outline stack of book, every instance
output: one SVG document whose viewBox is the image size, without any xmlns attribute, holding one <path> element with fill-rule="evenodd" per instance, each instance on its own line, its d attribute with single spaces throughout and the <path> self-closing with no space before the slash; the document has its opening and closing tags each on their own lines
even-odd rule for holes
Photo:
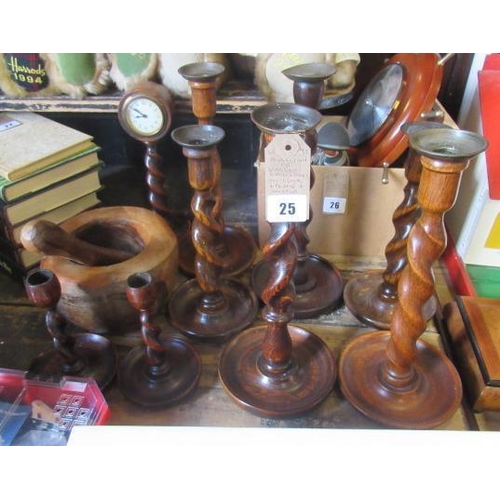
<svg viewBox="0 0 500 500">
<path fill-rule="evenodd" d="M 22 228 L 29 221 L 36 219 L 45 219 L 57 224 L 87 209 L 95 207 L 100 203 L 97 193 L 102 187 L 99 174 L 102 163 L 99 157 L 100 147 L 93 142 L 93 137 L 82 132 L 35 113 L 12 113 L 2 112 L 0 116 L 0 270 L 16 279 L 22 279 L 28 271 L 40 262 L 41 256 L 23 248 L 20 239 Z"/>
</svg>

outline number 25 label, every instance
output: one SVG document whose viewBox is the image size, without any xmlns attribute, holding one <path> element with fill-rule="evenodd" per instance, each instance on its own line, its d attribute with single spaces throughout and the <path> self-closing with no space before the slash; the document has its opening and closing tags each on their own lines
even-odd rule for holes
<svg viewBox="0 0 500 500">
<path fill-rule="evenodd" d="M 271 195 L 267 197 L 266 204 L 266 220 L 269 222 L 303 222 L 307 220 L 308 216 L 308 211 L 307 196 L 301 195 Z"/>
</svg>

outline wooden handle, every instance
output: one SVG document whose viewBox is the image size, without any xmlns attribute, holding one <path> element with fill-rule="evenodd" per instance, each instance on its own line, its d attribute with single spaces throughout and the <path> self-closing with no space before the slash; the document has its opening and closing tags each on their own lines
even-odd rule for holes
<svg viewBox="0 0 500 500">
<path fill-rule="evenodd" d="M 118 263 L 133 257 L 133 254 L 125 251 L 103 247 L 86 242 L 72 235 L 54 223 L 44 220 L 38 220 L 26 224 L 23 228 L 21 234 L 21 243 L 27 250 L 47 255 L 56 255 L 66 257 L 89 266 L 108 265 Z"/>
</svg>

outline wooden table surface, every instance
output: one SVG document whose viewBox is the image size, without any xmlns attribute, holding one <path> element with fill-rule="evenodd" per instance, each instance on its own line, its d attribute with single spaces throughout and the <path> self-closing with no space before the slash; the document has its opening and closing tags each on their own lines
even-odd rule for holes
<svg viewBox="0 0 500 500">
<path fill-rule="evenodd" d="M 110 425 L 161 425 L 247 427 L 283 427 L 377 429 L 385 427 L 367 418 L 350 405 L 341 395 L 337 382 L 332 392 L 317 409 L 299 418 L 279 419 L 258 417 L 237 406 L 225 392 L 218 378 L 217 363 L 221 347 L 190 340 L 201 355 L 202 363 L 202 375 L 197 389 L 185 400 L 176 406 L 165 409 L 148 409 L 128 402 L 121 393 L 115 379 L 103 392 L 111 411 Z M 0 310 L 2 321 L 0 332 L 0 367 L 23 370 L 27 369 L 32 359 L 52 345 L 44 325 L 44 311 L 37 308 L 28 301 L 21 285 L 0 274 Z M 293 322 L 312 331 L 321 337 L 331 349 L 337 361 L 344 345 L 353 337 L 374 330 L 360 322 L 343 306 L 333 312 L 315 319 Z M 466 405 L 462 405 L 448 421 L 441 425 L 440 429 L 464 430 L 473 429 L 477 426 L 486 430 L 500 429 L 500 415 L 473 415 Z M 386 266 L 383 258 L 325 256 L 339 269 L 345 280 L 357 274 L 372 269 L 382 269 Z M 109 335 L 121 358 L 133 347 L 141 343 L 140 331 L 124 334 Z M 446 344 L 439 330 L 439 312 L 435 319 L 430 320 L 422 338 L 429 342 L 446 350 Z M 447 279 L 446 270 L 438 265 L 435 269 L 437 294 L 442 304 L 451 298 Z M 176 332 L 167 332 L 168 327 L 163 317 L 158 322 L 166 328 L 162 335 L 172 334 L 181 335 Z M 246 274 L 241 280 L 249 280 Z M 257 319 L 256 324 L 263 320 Z"/>
</svg>

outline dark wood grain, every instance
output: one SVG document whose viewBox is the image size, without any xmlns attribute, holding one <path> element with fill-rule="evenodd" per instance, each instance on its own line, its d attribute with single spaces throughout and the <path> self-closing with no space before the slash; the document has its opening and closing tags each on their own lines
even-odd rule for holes
<svg viewBox="0 0 500 500">
<path fill-rule="evenodd" d="M 198 386 L 186 399 L 171 407 L 147 409 L 128 400 L 121 391 L 116 379 L 102 391 L 111 411 L 110 425 L 158 425 L 162 426 L 173 425 L 247 427 L 290 427 L 356 429 L 383 429 L 388 427 L 360 413 L 343 397 L 337 383 L 327 398 L 315 409 L 301 416 L 284 418 L 261 417 L 247 411 L 234 403 L 233 399 L 227 394 L 218 378 L 218 360 L 223 346 L 189 339 L 200 355 L 202 362 L 202 373 Z M 44 321 L 45 312 L 30 303 L 21 287 L 6 276 L 0 273 L 0 312 L 2 319 L 2 328 L 0 332 L 0 367 L 26 370 L 34 357 L 53 346 L 45 328 Z M 326 343 L 337 360 L 348 341 L 371 330 L 356 319 L 344 305 L 334 312 L 316 318 L 291 323 L 314 332 Z M 383 257 L 371 257 L 325 256 L 340 269 L 345 280 L 371 268 L 380 268 L 384 261 Z M 114 333 L 109 337 L 122 359 L 136 346 L 143 346 L 141 333 L 138 329 L 127 333 Z M 442 302 L 450 300 L 447 270 L 438 262 L 434 269 Z M 459 408 L 449 420 L 440 425 L 438 429 L 465 430 L 469 428 L 463 409 Z M 432 319 L 428 324 L 422 339 L 442 350 L 441 338 Z M 176 336 L 182 340 L 185 336 L 172 329 L 164 317 L 160 316 L 157 320 L 162 330 L 160 337 L 162 341 L 168 336 Z M 490 412 L 488 416 L 475 415 L 482 418 L 483 427 L 500 428 L 496 412 Z M 252 326 L 263 325 L 262 319 L 256 319 Z M 186 279 L 179 275 L 179 280 Z"/>
<path fill-rule="evenodd" d="M 191 227 L 191 237 L 196 252 L 194 262 L 195 277 L 176 289 L 170 297 L 169 312 L 172 324 L 187 335 L 214 341 L 224 341 L 231 336 L 247 327 L 253 320 L 257 312 L 257 299 L 252 290 L 239 280 L 223 277 L 224 257 L 220 250 L 223 241 L 224 227 L 219 217 L 219 200 L 213 188 L 219 183 L 220 169 L 214 160 L 215 150 L 225 133 L 217 126 L 198 124 L 175 129 L 171 137 L 181 146 L 187 161 L 189 183 L 193 190 L 191 205 L 194 218 Z"/>
<path fill-rule="evenodd" d="M 422 213 L 410 231 L 407 254 L 408 262 L 401 275 L 398 285 L 398 300 L 391 320 L 390 331 L 373 332 L 350 343 L 342 355 L 339 368 L 342 391 L 346 398 L 362 412 L 386 424 L 412 428 L 432 428 L 446 420 L 454 413 L 462 398 L 462 386 L 459 374 L 449 358 L 421 340 L 427 321 L 423 314 L 423 306 L 434 293 L 434 279 L 432 267 L 446 248 L 446 234 L 444 226 L 444 214 L 454 205 L 462 173 L 468 165 L 470 159 L 484 150 L 486 143 L 480 136 L 450 129 L 420 130 L 410 137 L 411 145 L 420 156 L 423 167 L 418 195 Z"/>
</svg>

